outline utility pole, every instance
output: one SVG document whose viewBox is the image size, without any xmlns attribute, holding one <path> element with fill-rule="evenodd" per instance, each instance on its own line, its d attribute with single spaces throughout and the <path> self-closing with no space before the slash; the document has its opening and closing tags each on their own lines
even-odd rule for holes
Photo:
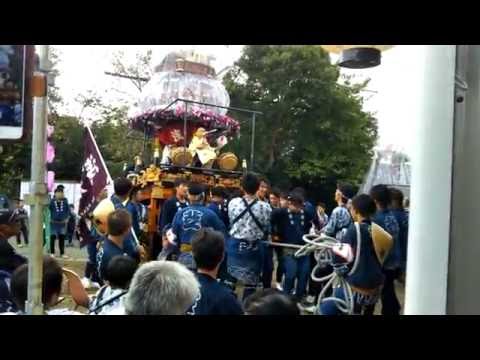
<svg viewBox="0 0 480 360">
<path fill-rule="evenodd" d="M 47 79 L 50 68 L 49 55 L 49 45 L 38 45 L 39 53 L 39 68 L 34 74 L 32 88 L 32 95 L 34 99 L 33 127 L 32 140 L 30 193 L 26 196 L 27 204 L 31 206 L 30 227 L 31 241 L 29 258 L 28 273 L 28 299 L 25 307 L 28 315 L 41 315 L 44 313 L 42 299 L 43 263 L 43 213 L 44 207 L 50 202 L 47 195 L 46 176 L 46 163 L 45 158 L 47 118 Z"/>
</svg>

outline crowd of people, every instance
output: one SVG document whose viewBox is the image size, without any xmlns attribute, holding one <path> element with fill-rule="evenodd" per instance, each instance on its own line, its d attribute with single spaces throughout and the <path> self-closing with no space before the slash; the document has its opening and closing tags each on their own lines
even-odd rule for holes
<svg viewBox="0 0 480 360">
<path fill-rule="evenodd" d="M 136 191 L 129 179 L 123 178 L 115 179 L 112 199 L 115 209 L 107 218 L 108 234 L 102 235 L 93 228 L 91 241 L 87 246 L 88 256 L 85 277 L 101 287 L 93 297 L 85 290 L 85 283 L 77 274 L 60 266 L 57 260 L 49 255 L 44 258 L 43 275 L 44 289 L 42 298 L 47 314 L 72 313 L 78 312 L 53 309 L 59 302 L 63 281 L 68 288 L 76 304 L 88 310 L 89 314 L 170 315 L 297 315 L 304 312 L 316 312 L 328 315 L 341 314 L 335 301 L 325 301 L 317 308 L 317 300 L 323 285 L 311 279 L 312 270 L 318 278 L 341 269 L 354 294 L 354 314 L 372 315 L 380 298 L 384 315 L 399 315 L 401 308 L 395 289 L 395 281 L 404 279 L 408 231 L 408 211 L 404 208 L 403 193 L 383 185 L 375 185 L 368 194 L 355 194 L 354 188 L 347 184 L 339 185 L 334 195 L 337 205 L 328 217 L 324 204 L 320 202 L 315 206 L 307 200 L 304 188 L 295 188 L 288 192 L 273 188 L 267 180 L 248 172 L 241 180 L 241 192 L 231 193 L 220 187 L 208 189 L 201 185 L 180 180 L 175 183 L 175 195 L 164 202 L 157 228 L 163 239 L 151 251 L 157 260 L 144 262 L 145 251 L 139 241 L 148 211 L 136 198 Z M 4 210 L 0 215 L 0 312 L 22 314 L 27 300 L 28 262 L 13 249 L 7 240 L 21 232 L 21 217 L 18 211 Z M 300 256 L 296 253 L 307 234 L 328 236 L 344 246 L 334 253 L 331 263 L 319 268 L 315 254 Z M 50 208 L 52 213 L 52 254 L 55 238 L 59 240 L 61 255 L 66 228 L 55 225 L 66 221 L 70 206 L 62 198 L 62 189 L 57 189 Z M 341 299 L 346 294 L 334 286 L 330 295 Z M 108 196 L 105 192 L 97 201 Z"/>
</svg>

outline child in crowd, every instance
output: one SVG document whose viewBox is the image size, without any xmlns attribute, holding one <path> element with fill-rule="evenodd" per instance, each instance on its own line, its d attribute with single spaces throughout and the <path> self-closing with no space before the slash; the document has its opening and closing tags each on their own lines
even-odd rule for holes
<svg viewBox="0 0 480 360">
<path fill-rule="evenodd" d="M 137 262 L 128 256 L 116 255 L 110 261 L 106 269 L 105 279 L 106 284 L 101 288 L 90 302 L 88 307 L 91 313 L 91 314 L 104 315 L 112 315 L 118 313 L 123 313 L 123 304 L 124 296 L 127 292 L 128 288 L 138 266 Z"/>
<path fill-rule="evenodd" d="M 43 261 L 43 278 L 42 282 L 43 286 L 42 297 L 42 302 L 44 306 L 46 315 L 81 315 L 81 313 L 63 308 L 53 309 L 64 299 L 60 297 L 62 288 L 63 278 L 63 273 L 68 270 L 63 269 L 55 259 L 49 256 L 44 256 Z M 27 300 L 28 284 L 28 264 L 23 264 L 15 270 L 12 276 L 11 283 L 11 294 L 19 310 L 17 314 L 22 315 L 26 313 L 25 305 Z M 78 281 L 75 285 L 81 284 L 80 278 L 77 275 Z M 70 292 L 75 291 L 70 287 Z"/>
<path fill-rule="evenodd" d="M 86 291 L 78 275 L 74 272 L 64 268 L 63 272 L 67 279 L 70 293 L 76 304 L 89 309 L 91 315 L 115 315 L 124 313 L 124 305 L 123 307 L 124 296 L 127 292 L 131 281 L 137 269 L 138 265 L 136 261 L 129 256 L 117 255 L 110 260 L 105 271 L 105 285 L 97 292 L 95 296 L 90 296 Z"/>
<path fill-rule="evenodd" d="M 114 256 L 121 255 L 128 256 L 124 244 L 131 231 L 131 216 L 127 210 L 119 208 L 109 214 L 107 219 L 108 235 L 104 237 L 100 248 L 97 254 L 97 264 L 98 274 L 102 283 L 106 280 L 106 270 L 110 261 Z"/>
</svg>

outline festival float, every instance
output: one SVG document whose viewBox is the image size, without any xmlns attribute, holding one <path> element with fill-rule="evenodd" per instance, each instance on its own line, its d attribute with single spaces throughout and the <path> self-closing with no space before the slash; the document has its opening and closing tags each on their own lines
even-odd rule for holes
<svg viewBox="0 0 480 360">
<path fill-rule="evenodd" d="M 139 189 L 141 201 L 149 207 L 147 237 L 144 241 L 151 252 L 153 242 L 160 242 L 157 225 L 163 202 L 174 195 L 174 184 L 177 178 L 204 184 L 207 190 L 217 186 L 224 187 L 227 192 L 240 188 L 240 178 L 247 168 L 247 163 L 245 159 L 240 160 L 236 154 L 222 150 L 228 142 L 238 139 L 240 132 L 240 123 L 228 115 L 230 109 L 251 113 L 255 118 L 255 112 L 243 109 L 230 108 L 230 97 L 222 83 L 216 79 L 215 69 L 211 64 L 212 58 L 190 51 L 181 51 L 168 54 L 154 70 L 154 74 L 145 86 L 138 104 L 129 114 L 129 125 L 131 129 L 144 135 L 144 142 L 150 142 L 153 148 L 153 154 L 147 162 L 145 154 L 136 155 L 133 163 L 125 166 L 126 175 Z"/>
</svg>

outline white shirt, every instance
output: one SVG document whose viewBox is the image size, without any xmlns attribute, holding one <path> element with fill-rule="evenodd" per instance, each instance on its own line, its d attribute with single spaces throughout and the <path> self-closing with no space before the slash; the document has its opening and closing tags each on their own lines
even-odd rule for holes
<svg viewBox="0 0 480 360">
<path fill-rule="evenodd" d="M 233 237 L 239 239 L 243 239 L 252 241 L 264 238 L 264 232 L 268 232 L 270 224 L 270 219 L 272 210 L 269 204 L 263 201 L 258 200 L 250 209 L 262 226 L 263 231 L 258 227 L 248 211 L 243 215 L 241 219 L 236 222 L 232 225 L 229 233 Z M 228 206 L 228 212 L 230 223 L 231 223 L 246 209 L 243 198 L 236 198 L 231 200 Z M 247 200 L 247 204 L 251 204 L 254 200 Z"/>
<path fill-rule="evenodd" d="M 105 286 L 105 288 L 100 289 L 97 293 L 95 299 L 91 302 L 90 309 L 93 309 L 99 305 L 120 294 L 126 290 L 120 289 L 113 289 L 109 286 Z M 124 309 L 123 303 L 125 296 L 124 295 L 117 298 L 110 303 L 102 307 L 97 314 L 91 312 L 91 315 L 112 315 L 117 314 L 120 310 L 120 313 Z M 99 296 L 101 293 L 101 299 Z"/>
</svg>

